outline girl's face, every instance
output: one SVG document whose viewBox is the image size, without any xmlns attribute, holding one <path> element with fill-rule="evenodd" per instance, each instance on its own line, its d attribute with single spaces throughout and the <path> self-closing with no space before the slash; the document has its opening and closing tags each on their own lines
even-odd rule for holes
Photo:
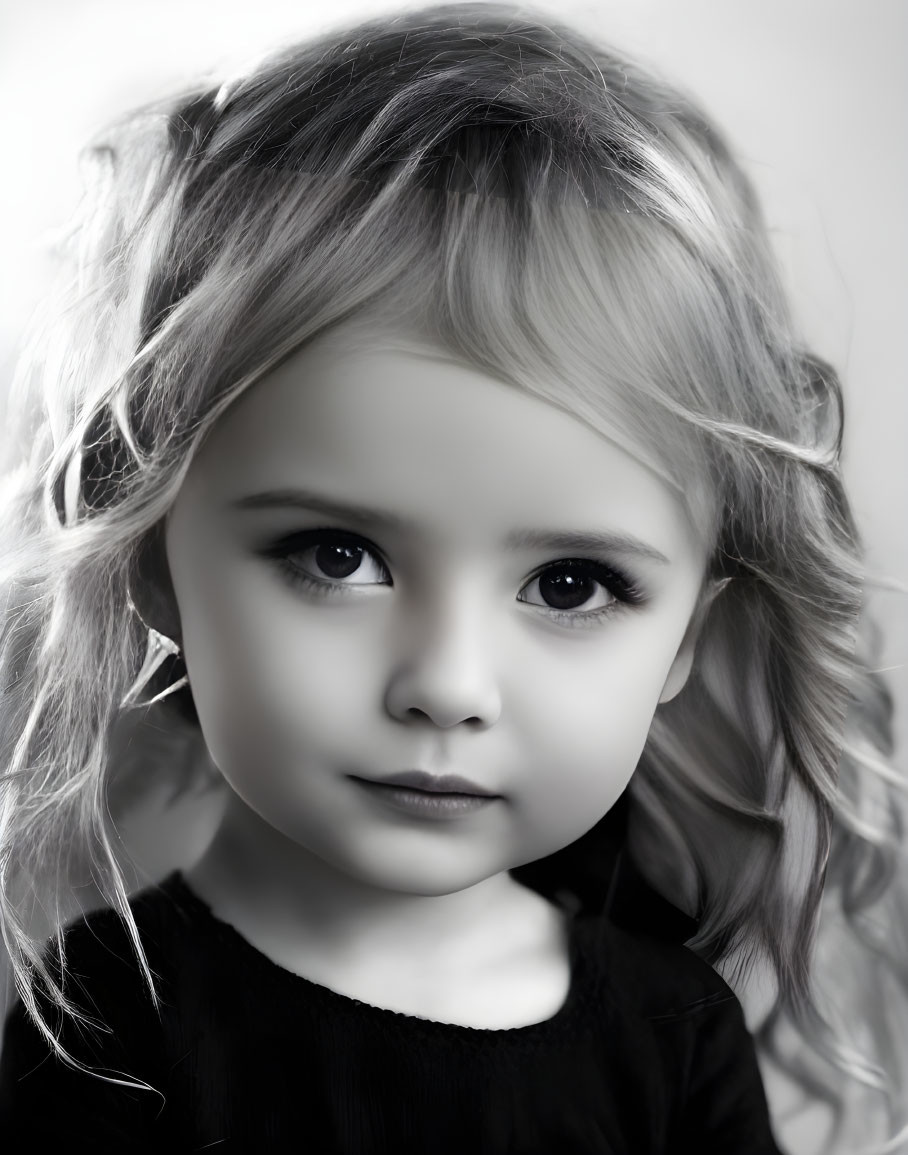
<svg viewBox="0 0 908 1155">
<path fill-rule="evenodd" d="M 679 690 L 689 669 L 694 633 L 688 629 L 703 579 L 707 552 L 675 491 L 622 448 L 558 409 L 431 349 L 388 333 L 367 352 L 347 341 L 341 328 L 304 348 L 259 382 L 223 416 L 195 459 L 167 524 L 167 554 L 190 681 L 208 750 L 253 826 L 288 849 L 298 847 L 354 879 L 394 891 L 426 895 L 451 893 L 566 846 L 598 822 L 625 788 L 638 762 L 656 706 Z M 497 797 L 438 816 L 421 813 L 373 782 L 408 771 L 461 776 Z"/>
</svg>

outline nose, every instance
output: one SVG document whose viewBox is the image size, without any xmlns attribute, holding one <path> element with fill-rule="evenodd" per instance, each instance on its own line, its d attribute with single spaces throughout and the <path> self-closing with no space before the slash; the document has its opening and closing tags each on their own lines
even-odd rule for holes
<svg viewBox="0 0 908 1155">
<path fill-rule="evenodd" d="M 465 722 L 474 728 L 486 729 L 499 721 L 502 705 L 500 688 L 493 664 L 493 647 L 488 626 L 474 607 L 465 604 L 449 605 L 433 612 L 425 606 L 421 622 L 403 622 L 397 636 L 401 639 L 400 656 L 388 680 L 384 706 L 390 716 L 401 722 L 425 721 L 445 730 Z"/>
</svg>

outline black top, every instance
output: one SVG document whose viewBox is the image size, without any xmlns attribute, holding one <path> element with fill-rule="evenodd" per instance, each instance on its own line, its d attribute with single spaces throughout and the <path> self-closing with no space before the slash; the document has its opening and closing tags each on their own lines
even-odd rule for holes
<svg viewBox="0 0 908 1155">
<path fill-rule="evenodd" d="M 103 1081 L 57 1062 L 17 1002 L 8 1016 L 0 1069 L 0 1138 L 21 1140 L 27 1150 L 71 1150 L 87 1139 L 93 1152 L 295 1152 L 316 1155 L 650 1155 L 777 1155 L 755 1055 L 739 1002 L 718 974 L 684 946 L 620 929 L 601 915 L 577 914 L 570 924 L 571 985 L 566 1002 L 554 1017 L 541 1023 L 500 1031 L 446 1024 L 371 1006 L 309 981 L 277 965 L 211 912 L 177 872 L 131 901 L 162 1000 L 160 1018 L 153 1008 L 122 923 L 112 910 L 90 914 L 71 924 L 66 933 L 68 994 L 112 1030 L 94 1033 L 64 1020 L 61 1040 L 86 1065 L 148 1082 L 154 1093 Z"/>
</svg>

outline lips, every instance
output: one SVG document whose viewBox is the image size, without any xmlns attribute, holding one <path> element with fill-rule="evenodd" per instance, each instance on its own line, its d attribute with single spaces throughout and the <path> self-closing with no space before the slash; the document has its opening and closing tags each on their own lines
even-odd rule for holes
<svg viewBox="0 0 908 1155">
<path fill-rule="evenodd" d="M 406 788 L 430 794 L 447 794 L 472 796 L 484 798 L 495 798 L 500 796 L 473 781 L 456 775 L 433 775 L 423 771 L 411 770 L 380 779 L 361 779 L 374 785 Z"/>
</svg>

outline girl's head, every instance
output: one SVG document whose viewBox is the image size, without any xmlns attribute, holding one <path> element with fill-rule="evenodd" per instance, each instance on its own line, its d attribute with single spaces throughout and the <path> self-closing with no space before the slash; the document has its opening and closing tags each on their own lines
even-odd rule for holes
<svg viewBox="0 0 908 1155">
<path fill-rule="evenodd" d="M 449 893 L 564 848 L 609 810 L 627 785 L 641 754 L 656 706 L 681 690 L 693 654 L 695 612 L 705 580 L 707 548 L 678 491 L 624 449 L 565 412 L 411 337 L 346 323 L 295 353 L 248 390 L 219 420 L 193 460 L 166 522 L 164 580 L 173 592 L 158 612 L 182 642 L 195 705 L 212 759 L 257 817 L 244 815 L 270 843 L 276 831 L 343 871 L 383 887 L 417 893 Z M 499 798 L 443 824 L 402 818 L 364 785 L 414 770 L 462 776 Z"/>
<path fill-rule="evenodd" d="M 630 848 L 654 881 L 701 920 L 695 945 L 716 960 L 737 949 L 767 949 L 787 990 L 801 990 L 822 877 L 859 593 L 856 543 L 838 473 L 841 409 L 835 377 L 796 344 L 750 186 L 712 126 L 690 102 L 576 31 L 503 4 L 441 6 L 370 22 L 285 51 L 232 82 L 132 116 L 95 147 L 99 206 L 80 234 L 79 307 L 69 314 L 81 353 L 59 366 L 50 347 L 41 367 L 54 386 L 35 436 L 32 469 L 10 499 L 19 512 L 18 625 L 5 642 L 7 704 L 11 796 L 37 775 L 60 805 L 22 807 L 15 837 L 45 853 L 65 821 L 89 839 L 101 868 L 119 879 L 104 813 L 107 738 L 145 648 L 141 616 L 183 643 L 193 700 L 185 703 L 228 782 L 270 825 L 359 871 L 384 869 L 387 883 L 437 893 L 562 850 L 595 825 L 630 781 Z M 460 774 L 513 801 L 517 819 L 492 839 L 502 806 L 389 845 L 348 776 L 384 777 L 408 768 Z M 448 851 L 477 834 L 467 867 Z"/>
<path fill-rule="evenodd" d="M 691 105 L 580 36 L 499 6 L 456 6 L 406 14 L 287 51 L 233 82 L 149 114 L 96 154 L 123 206 L 103 262 L 88 269 L 106 308 L 95 351 L 119 362 L 75 373 L 69 431 L 57 441 L 48 477 L 60 519 L 58 601 L 100 616 L 111 711 L 135 671 L 127 658 L 142 644 L 143 623 L 126 612 L 127 591 L 167 587 L 161 546 L 173 546 L 187 597 L 206 612 L 184 624 L 189 676 L 206 714 L 253 682 L 249 664 L 279 623 L 294 660 L 262 672 L 268 701 L 285 703 L 310 663 L 327 662 L 324 636 L 343 622 L 360 661 L 411 662 L 430 639 L 432 614 L 459 613 L 464 664 L 477 664 L 481 613 L 521 568 L 478 574 L 465 604 L 442 606 L 413 578 L 412 610 L 428 632 L 420 643 L 395 632 L 362 590 L 363 610 L 320 610 L 311 644 L 289 645 L 290 596 L 269 577 L 257 594 L 276 618 L 233 626 L 224 581 L 197 547 L 209 507 L 189 505 L 193 477 L 212 459 L 222 500 L 304 483 L 331 501 L 372 506 L 385 490 L 392 511 L 425 522 L 434 499 L 439 518 L 502 513 L 502 530 L 642 532 L 647 485 L 660 499 L 661 552 L 685 552 L 685 575 L 672 588 L 672 622 L 630 604 L 597 632 L 531 627 L 517 640 L 507 619 L 486 624 L 482 645 L 524 667 L 549 663 L 521 705 L 551 740 L 613 750 L 612 712 L 660 710 L 634 784 L 637 838 L 658 829 L 681 890 L 671 896 L 701 914 L 704 943 L 723 950 L 744 925 L 801 940 L 816 903 L 816 867 L 828 851 L 824 820 L 816 823 L 794 907 L 769 911 L 764 871 L 795 868 L 775 859 L 780 814 L 800 790 L 812 804 L 830 793 L 856 594 L 850 527 L 836 472 L 839 420 L 836 388 L 795 345 L 749 186 L 712 128 Z M 387 772 L 431 759 L 464 772 L 465 742 L 432 723 L 421 742 L 391 740 L 374 769 Z M 242 515 L 244 549 L 264 549 L 280 529 L 324 523 L 286 511 Z M 631 623 L 653 622 L 657 644 L 639 692 L 612 639 L 621 633 L 639 662 Z M 352 668 L 315 681 L 312 708 L 354 709 L 361 674 Z M 631 773 L 645 735 L 635 728 L 621 756 L 622 773 L 580 807 L 587 825 L 600 818 Z M 496 790 L 511 786 L 491 735 L 482 741 L 489 763 L 472 771 Z M 457 365 L 377 351 L 389 341 L 410 340 Z M 212 643 L 213 682 L 201 677 L 205 636 L 226 637 L 231 661 Z M 702 628 L 700 673 L 677 698 L 696 635 Z M 625 603 L 648 598 L 644 574 L 629 566 Z M 583 832 L 554 822 L 544 852 Z M 376 443 L 355 463 L 342 434 L 363 450 L 371 426 Z M 514 561 L 556 562 L 560 551 L 538 550 Z M 561 664 L 570 670 L 570 692 L 555 696 Z M 160 626 L 182 634 L 174 605 Z M 602 560 L 619 571 L 627 559 L 612 550 Z M 211 745 L 238 739 L 236 725 Z"/>
</svg>

